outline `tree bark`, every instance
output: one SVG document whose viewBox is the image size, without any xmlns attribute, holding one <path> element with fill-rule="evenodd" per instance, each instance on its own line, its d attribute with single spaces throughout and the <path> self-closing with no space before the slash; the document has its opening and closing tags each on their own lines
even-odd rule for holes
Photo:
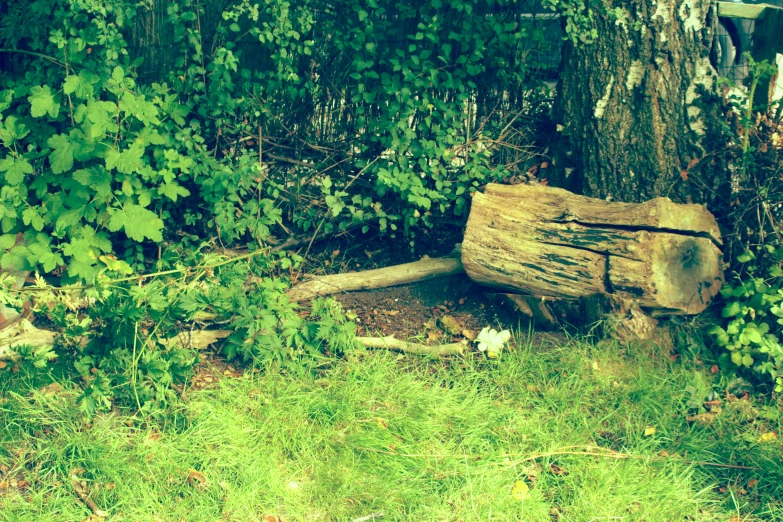
<svg viewBox="0 0 783 522">
<path fill-rule="evenodd" d="M 488 184 L 484 193 L 475 193 L 462 245 L 462 262 L 467 275 L 478 283 L 533 295 L 560 298 L 575 298 L 603 293 L 632 301 L 656 314 L 697 314 L 704 310 L 722 284 L 723 274 L 720 233 L 714 217 L 701 205 L 678 205 L 663 197 L 639 204 L 617 203 L 576 195 L 562 189 L 537 185 L 504 185 Z"/>
<path fill-rule="evenodd" d="M 722 102 L 717 93 L 717 74 L 709 60 L 717 21 L 716 4 L 709 0 L 609 0 L 599 5 L 595 18 L 599 38 L 591 44 L 577 46 L 567 41 L 563 48 L 562 67 L 553 113 L 559 134 L 550 181 L 554 184 L 585 195 L 618 201 L 638 202 L 661 196 L 680 202 L 706 203 L 713 212 L 723 214 L 730 192 L 728 171 L 716 152 L 724 148 L 726 142 L 722 135 Z"/>
</svg>

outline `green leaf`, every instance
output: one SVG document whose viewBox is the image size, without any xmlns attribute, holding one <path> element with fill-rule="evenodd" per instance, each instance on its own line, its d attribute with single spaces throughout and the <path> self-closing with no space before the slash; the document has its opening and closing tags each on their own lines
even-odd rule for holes
<svg viewBox="0 0 783 522">
<path fill-rule="evenodd" d="M 175 182 L 171 182 L 163 185 L 158 189 L 160 193 L 175 202 L 177 201 L 178 196 L 186 197 L 190 195 L 190 192 L 185 188 Z"/>
<path fill-rule="evenodd" d="M 94 94 L 94 87 L 87 77 L 82 72 L 78 75 L 71 75 L 66 78 L 63 87 L 63 92 L 66 94 L 75 94 L 75 96 L 81 99 L 86 99 Z"/>
<path fill-rule="evenodd" d="M 90 123 L 90 136 L 93 138 L 99 138 L 103 136 L 108 132 L 116 132 L 117 128 L 115 117 L 117 108 L 114 103 L 103 101 L 90 101 L 87 106 L 87 119 Z"/>
<path fill-rule="evenodd" d="M 755 344 L 762 344 L 762 338 L 760 333 L 757 329 L 753 328 L 746 328 L 743 332 L 747 340 Z"/>
<path fill-rule="evenodd" d="M 741 307 L 739 302 L 733 301 L 724 308 L 722 314 L 724 318 L 732 317 L 738 315 L 741 311 Z"/>
<path fill-rule="evenodd" d="M 0 172 L 5 172 L 5 179 L 9 185 L 19 185 L 24 179 L 25 174 L 33 174 L 33 167 L 24 157 L 15 158 L 9 155 L 4 159 L 0 161 Z"/>
<path fill-rule="evenodd" d="M 142 242 L 146 238 L 156 242 L 162 242 L 162 237 L 163 221 L 153 212 L 138 205 L 132 204 L 127 204 L 120 210 L 115 209 L 110 218 L 107 226 L 110 231 L 115 232 L 123 229 L 128 237 L 138 242 Z"/>
<path fill-rule="evenodd" d="M 60 174 L 72 169 L 74 161 L 74 145 L 69 136 L 62 134 L 51 136 L 46 142 L 53 150 L 49 157 L 52 170 L 55 174 Z"/>
<path fill-rule="evenodd" d="M 48 85 L 36 86 L 31 89 L 31 95 L 27 98 L 31 105 L 31 115 L 34 117 L 42 117 L 48 113 L 51 118 L 56 118 L 59 112 L 60 104 L 55 101 L 54 95 Z"/>
<path fill-rule="evenodd" d="M 106 167 L 109 171 L 116 168 L 119 172 L 126 174 L 132 174 L 137 172 L 144 166 L 143 157 L 145 150 L 144 144 L 139 142 L 134 142 L 127 150 L 120 152 L 116 149 L 112 148 L 106 154 Z"/>
<path fill-rule="evenodd" d="M 27 207 L 22 213 L 23 223 L 28 226 L 32 225 L 33 229 L 39 232 L 43 230 L 44 224 L 44 220 L 39 214 L 35 207 Z"/>
</svg>

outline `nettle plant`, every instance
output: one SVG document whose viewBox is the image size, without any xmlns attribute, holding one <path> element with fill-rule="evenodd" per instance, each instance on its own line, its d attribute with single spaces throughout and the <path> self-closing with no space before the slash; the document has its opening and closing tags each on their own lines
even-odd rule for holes
<svg viewBox="0 0 783 522">
<path fill-rule="evenodd" d="M 744 269 L 733 284 L 726 284 L 720 291 L 726 303 L 721 314 L 726 322 L 724 326 L 714 326 L 710 331 L 718 345 L 728 350 L 721 357 L 721 362 L 737 367 L 751 369 L 762 377 L 769 379 L 775 383 L 775 390 L 779 392 L 783 391 L 783 346 L 780 339 L 783 334 L 783 270 L 780 265 L 783 260 L 783 248 L 775 249 L 769 245 L 763 249 L 767 258 L 765 264 L 768 268 L 759 270 L 753 262 L 757 259 L 751 250 L 739 256 L 738 261 L 743 264 Z"/>
</svg>

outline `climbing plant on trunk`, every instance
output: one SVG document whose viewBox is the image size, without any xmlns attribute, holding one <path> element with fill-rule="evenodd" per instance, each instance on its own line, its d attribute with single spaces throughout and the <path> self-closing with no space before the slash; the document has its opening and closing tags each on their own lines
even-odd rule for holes
<svg viewBox="0 0 783 522">
<path fill-rule="evenodd" d="M 667 196 L 676 201 L 706 203 L 714 212 L 723 206 L 728 192 L 729 177 L 718 152 L 724 149 L 721 100 L 718 94 L 717 74 L 710 61 L 717 20 L 716 4 L 709 0 L 562 0 L 549 5 L 560 10 L 567 39 L 563 52 L 562 71 L 553 113 L 558 132 L 553 182 L 586 195 L 630 202 L 642 201 L 657 196 Z"/>
</svg>

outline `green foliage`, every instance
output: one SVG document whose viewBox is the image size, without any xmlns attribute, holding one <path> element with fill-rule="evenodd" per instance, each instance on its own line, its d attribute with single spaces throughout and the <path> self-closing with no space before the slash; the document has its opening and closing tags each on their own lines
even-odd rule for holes
<svg viewBox="0 0 783 522">
<path fill-rule="evenodd" d="M 780 157 L 776 147 L 769 142 L 776 127 L 766 116 L 766 107 L 755 106 L 755 94 L 760 81 L 773 75 L 776 67 L 767 61 L 757 62 L 749 55 L 745 54 L 749 67 L 746 96 L 731 95 L 729 116 L 735 118 L 736 127 L 733 131 L 734 177 L 737 208 L 730 217 L 734 231 L 727 249 L 736 265 L 734 279 L 720 290 L 724 301 L 721 324 L 709 330 L 719 347 L 725 350 L 719 360 L 725 369 L 739 370 L 765 382 L 772 382 L 777 393 L 783 391 L 783 312 L 780 305 L 783 301 L 783 252 L 779 224 Z"/>
<path fill-rule="evenodd" d="M 145 277 L 142 285 L 139 277 L 124 277 L 131 269 L 122 261 L 101 256 L 106 268 L 99 274 L 97 286 L 85 289 L 81 299 L 89 301 L 89 306 L 79 310 L 74 299 L 77 288 L 53 288 L 39 277 L 37 286 L 27 289 L 42 304 L 36 311 L 47 316 L 63 332 L 54 347 L 22 348 L 17 350 L 22 360 L 43 371 L 54 359 L 76 371 L 86 385 L 79 404 L 86 417 L 108 407 L 115 401 L 152 412 L 173 397 L 172 385 L 181 384 L 191 375 L 198 358 L 197 352 L 189 346 L 184 324 L 200 320 L 217 321 L 233 331 L 225 350 L 228 359 L 241 357 L 264 366 L 270 365 L 293 371 L 312 370 L 323 364 L 326 355 L 342 355 L 355 349 L 355 325 L 347 321 L 338 303 L 330 299 L 313 301 L 310 312 L 301 311 L 295 303 L 289 302 L 284 292 L 287 286 L 277 279 L 256 277 L 253 273 L 267 269 L 265 257 L 256 252 L 233 260 L 210 254 L 178 263 L 177 268 Z M 3 303 L 16 304 L 15 295 L 7 290 L 13 281 L 6 273 L 0 279 L 6 290 L 0 293 Z"/>
<path fill-rule="evenodd" d="M 588 45 L 594 42 L 598 37 L 598 32 L 595 21 L 595 16 L 613 16 L 615 11 L 608 11 L 601 3 L 594 0 L 543 0 L 544 7 L 559 13 L 565 20 L 564 39 L 569 40 L 575 45 Z"/>
<path fill-rule="evenodd" d="M 524 164 L 526 148 L 507 143 L 524 115 L 547 109 L 546 93 L 533 77 L 530 39 L 542 39 L 518 0 L 349 0 L 336 6 L 320 0 L 213 3 L 179 0 L 164 3 L 129 0 L 16 0 L 5 3 L 0 33 L 0 119 L 0 267 L 43 274 L 33 292 L 41 303 L 56 303 L 53 309 L 37 308 L 65 332 L 55 350 L 21 351 L 24 358 L 43 368 L 54 355 L 75 368 L 87 384 L 81 407 L 89 414 L 107 406 L 112 397 L 142 407 L 166 400 L 194 366 L 195 355 L 169 341 L 203 313 L 235 331 L 225 344 L 227 355 L 292 368 L 315 369 L 324 357 L 352 350 L 354 331 L 333 301 L 315 301 L 308 318 L 284 297 L 285 280 L 277 277 L 297 264 L 295 257 L 269 254 L 269 245 L 284 237 L 357 225 L 413 240 L 419 228 L 433 226 L 435 218 L 464 219 L 472 191 L 508 173 L 494 158 L 498 150 L 513 150 L 511 165 Z M 249 244 L 252 260 L 221 265 L 201 252 L 205 243 L 227 247 Z M 92 302 L 87 309 L 73 310 L 76 289 Z M 18 307 L 24 301 L 5 286 L 0 298 Z M 144 47 L 161 40 L 162 49 Z"/>
<path fill-rule="evenodd" d="M 783 314 L 783 270 L 780 265 L 783 260 L 783 248 L 774 249 L 769 245 L 764 252 L 772 259 L 759 266 L 767 267 L 759 271 L 752 262 L 757 258 L 750 250 L 737 259 L 747 267 L 743 274 L 738 276 L 734 284 L 726 284 L 720 291 L 726 303 L 723 309 L 724 326 L 714 326 L 710 331 L 718 345 L 727 350 L 720 359 L 724 366 L 752 369 L 758 375 L 775 383 L 775 390 L 779 392 L 783 391 Z"/>
</svg>

